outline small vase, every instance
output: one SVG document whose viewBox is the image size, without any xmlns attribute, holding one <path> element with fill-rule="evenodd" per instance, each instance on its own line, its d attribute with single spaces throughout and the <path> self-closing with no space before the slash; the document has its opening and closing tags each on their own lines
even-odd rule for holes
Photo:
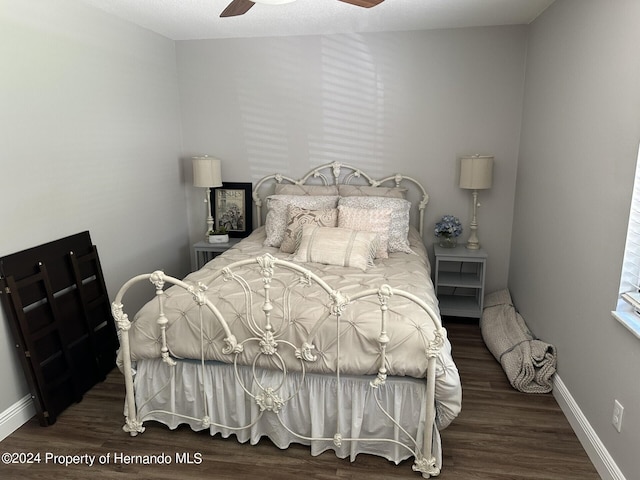
<svg viewBox="0 0 640 480">
<path fill-rule="evenodd" d="M 443 248 L 455 248 L 457 245 L 457 241 L 456 237 L 450 237 L 442 236 L 440 237 L 439 238 L 439 246 Z"/>
</svg>

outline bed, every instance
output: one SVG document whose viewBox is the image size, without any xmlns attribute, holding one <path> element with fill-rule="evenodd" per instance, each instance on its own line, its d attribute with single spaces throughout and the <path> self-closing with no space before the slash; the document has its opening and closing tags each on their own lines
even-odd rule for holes
<svg viewBox="0 0 640 480">
<path fill-rule="evenodd" d="M 261 179 L 253 189 L 257 227 L 246 239 L 181 280 L 159 271 L 136 276 L 123 285 L 111 306 L 121 342 L 117 361 L 124 375 L 126 390 L 124 430 L 135 436 L 144 431 L 144 421 L 158 421 L 173 429 L 182 424 L 254 444 L 265 436 L 282 449 L 295 442 L 309 445 L 313 456 L 332 449 L 338 457 L 354 461 L 359 453 L 378 455 L 397 463 L 413 456 L 413 469 L 426 478 L 439 475 L 443 462 L 439 431 L 448 426 L 461 410 L 461 385 L 446 333 L 441 323 L 422 234 L 427 192 L 415 179 L 397 174 L 378 180 L 349 165 L 334 163 L 317 167 L 298 180 L 277 173 Z M 130 321 L 122 303 L 126 291 L 142 281 L 155 287 L 155 296 Z"/>
</svg>

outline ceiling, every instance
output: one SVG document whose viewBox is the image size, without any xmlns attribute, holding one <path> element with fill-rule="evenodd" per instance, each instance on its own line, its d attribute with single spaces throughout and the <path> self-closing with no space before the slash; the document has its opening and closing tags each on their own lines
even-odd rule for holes
<svg viewBox="0 0 640 480">
<path fill-rule="evenodd" d="M 174 40 L 182 40 L 245 37 L 254 37 L 386 31 L 398 31 L 522 24 L 528 24 L 544 11 L 554 0 L 387 0 L 373 8 L 361 8 L 335 0 L 298 0 L 293 3 L 278 5 L 255 4 L 245 15 L 220 19 L 220 14 L 231 0 L 79 0 Z"/>
</svg>

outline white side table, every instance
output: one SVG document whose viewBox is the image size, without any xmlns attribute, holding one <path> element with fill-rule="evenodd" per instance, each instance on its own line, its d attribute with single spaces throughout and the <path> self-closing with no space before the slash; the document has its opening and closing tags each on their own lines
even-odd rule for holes
<svg viewBox="0 0 640 480">
<path fill-rule="evenodd" d="M 443 248 L 435 243 L 434 248 L 436 262 L 435 269 L 435 292 L 439 302 L 441 316 L 450 316 L 480 318 L 482 315 L 484 296 L 487 254 L 484 250 L 469 250 L 463 245 L 459 245 L 454 248 Z"/>
<path fill-rule="evenodd" d="M 193 272 L 194 271 L 201 268 L 206 263 L 235 245 L 242 239 L 239 238 L 230 238 L 228 243 L 209 243 L 205 241 L 201 241 L 193 245 L 193 253 L 191 267 Z"/>
</svg>

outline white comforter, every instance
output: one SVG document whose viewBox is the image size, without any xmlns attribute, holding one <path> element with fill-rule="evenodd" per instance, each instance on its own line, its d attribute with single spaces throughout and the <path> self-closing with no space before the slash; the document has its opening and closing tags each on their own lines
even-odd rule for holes
<svg viewBox="0 0 640 480">
<path fill-rule="evenodd" d="M 388 259 L 376 259 L 376 265 L 363 272 L 359 269 L 307 263 L 303 266 L 315 272 L 335 289 L 347 294 L 386 284 L 416 294 L 438 312 L 437 303 L 430 277 L 430 268 L 426 251 L 417 233 L 413 230 L 410 236 L 411 246 L 416 254 L 392 253 Z M 219 280 L 212 284 L 210 278 L 212 273 L 235 261 L 257 257 L 266 251 L 279 258 L 288 259 L 290 255 L 281 253 L 277 248 L 263 247 L 264 229 L 258 229 L 236 246 L 184 279 L 188 283 L 208 285 L 207 297 L 219 308 L 239 342 L 255 336 L 246 325 L 247 310 L 252 308 L 255 320 L 263 322 L 261 281 L 257 274 L 246 275 L 254 292 L 249 307 L 238 284 Z M 200 359 L 201 347 L 206 360 L 232 361 L 230 357 L 222 353 L 224 333 L 217 321 L 204 321 L 202 342 L 200 335 L 200 311 L 208 313 L 207 309 L 197 307 L 189 293 L 178 287 L 166 289 L 165 313 L 168 318 L 167 339 L 171 355 L 180 358 Z M 387 348 L 388 374 L 425 378 L 427 365 L 425 346 L 428 338 L 432 338 L 433 324 L 427 315 L 409 300 L 392 298 L 387 331 L 390 338 Z M 380 333 L 380 313 L 378 300 L 375 296 L 347 307 L 342 317 L 339 332 L 341 372 L 351 374 L 375 374 L 379 368 L 380 348 L 377 340 Z M 276 272 L 271 293 L 275 308 L 270 317 L 277 337 L 286 339 L 300 347 L 330 302 L 322 289 L 298 288 L 291 298 L 291 317 L 283 319 L 282 286 L 292 284 L 297 276 L 288 272 Z M 157 325 L 158 305 L 155 300 L 148 303 L 136 316 L 130 335 L 132 360 L 160 357 L 159 329 Z M 338 353 L 335 319 L 329 319 L 312 340 L 318 360 L 305 365 L 307 371 L 322 373 L 335 372 Z M 299 370 L 301 361 L 295 358 L 293 349 L 282 348 L 278 351 L 290 369 Z M 439 357 L 439 375 L 445 369 L 457 372 L 448 351 L 448 343 Z M 239 363 L 251 364 L 258 349 L 257 341 L 245 345 L 245 356 L 238 359 Z M 268 367 L 274 359 L 263 356 L 258 361 L 259 366 Z"/>
</svg>

